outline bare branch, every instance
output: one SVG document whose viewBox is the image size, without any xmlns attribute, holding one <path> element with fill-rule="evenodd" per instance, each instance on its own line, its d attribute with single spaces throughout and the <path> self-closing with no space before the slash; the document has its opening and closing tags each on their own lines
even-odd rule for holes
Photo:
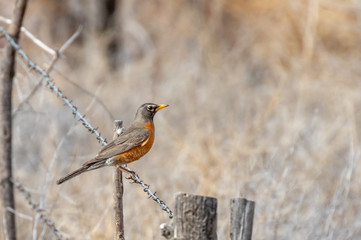
<svg viewBox="0 0 361 240">
<path fill-rule="evenodd" d="M 13 80 L 15 73 L 15 55 L 16 51 L 11 43 L 7 42 L 1 64 L 0 75 L 0 121 L 1 125 L 0 136 L 0 186 L 1 204 L 3 207 L 3 214 L 6 225 L 4 230 L 10 240 L 16 240 L 16 229 L 15 214 L 7 209 L 15 209 L 15 205 L 13 185 L 11 181 L 12 175 L 12 117 L 11 113 L 12 107 L 12 96 Z M 13 16 L 13 20 L 9 27 L 9 36 L 12 35 L 12 41 L 16 44 L 18 41 L 25 11 L 27 4 L 27 0 L 16 0 Z"/>
<path fill-rule="evenodd" d="M 24 219 L 31 221 L 34 219 L 32 217 L 25 214 L 19 212 L 11 208 L 6 209 L 11 212 L 21 218 Z"/>
<path fill-rule="evenodd" d="M 74 41 L 80 34 L 83 29 L 83 28 L 81 25 L 76 31 L 62 46 L 59 50 L 60 53 L 63 53 Z"/>
<path fill-rule="evenodd" d="M 21 27 L 21 30 L 24 34 L 26 36 L 30 39 L 37 45 L 46 52 L 52 55 L 56 55 L 56 51 L 55 51 L 49 47 L 44 43 L 36 37 L 29 31 L 24 27 Z M 11 20 L 6 18 L 2 16 L 0 16 L 0 21 L 10 25 L 12 22 Z"/>
</svg>

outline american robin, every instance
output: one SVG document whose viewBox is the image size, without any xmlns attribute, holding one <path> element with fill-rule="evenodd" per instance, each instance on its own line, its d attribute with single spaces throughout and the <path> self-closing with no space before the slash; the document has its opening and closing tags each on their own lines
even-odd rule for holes
<svg viewBox="0 0 361 240">
<path fill-rule="evenodd" d="M 92 159 L 84 163 L 82 167 L 62 178 L 57 181 L 58 185 L 84 172 L 85 172 L 107 166 L 128 164 L 139 159 L 147 153 L 151 148 L 154 141 L 155 134 L 155 130 L 153 122 L 153 119 L 156 112 L 168 106 L 163 104 L 159 105 L 152 103 L 145 103 L 139 107 L 134 120 L 130 127 L 119 135 L 118 137 L 101 149 L 94 159 Z"/>
</svg>

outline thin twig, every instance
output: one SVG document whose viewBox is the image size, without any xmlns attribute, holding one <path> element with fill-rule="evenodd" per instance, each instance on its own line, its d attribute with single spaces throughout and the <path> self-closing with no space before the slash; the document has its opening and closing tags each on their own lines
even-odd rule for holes
<svg viewBox="0 0 361 240">
<path fill-rule="evenodd" d="M 7 210 L 11 212 L 17 216 L 23 219 L 24 219 L 31 221 L 34 219 L 32 217 L 25 214 L 19 212 L 13 209 L 8 207 Z"/>
<path fill-rule="evenodd" d="M 0 202 L 2 209 L 2 214 L 6 223 L 6 227 L 4 230 L 8 236 L 9 240 L 17 240 L 16 222 L 15 215 L 11 212 L 7 210 L 8 208 L 15 209 L 14 189 L 13 184 L 11 181 L 13 168 L 12 145 L 12 116 L 11 112 L 12 108 L 12 97 L 13 81 L 16 71 L 15 67 L 16 65 L 16 51 L 12 43 L 8 42 L 5 45 L 0 67 L 0 121 L 1 125 L 0 138 L 0 198 Z M 12 35 L 12 42 L 17 45 L 20 35 L 20 31 L 23 21 L 27 4 L 27 0 L 16 0 L 14 8 L 12 22 L 9 27 L 9 32 L 5 33 L 9 36 Z"/>
<path fill-rule="evenodd" d="M 42 49 L 48 53 L 52 55 L 56 55 L 56 51 L 52 49 L 49 47 L 36 37 L 29 31 L 24 27 L 21 27 L 21 30 L 24 34 L 26 36 L 30 39 L 37 45 Z M 0 16 L 0 21 L 6 23 L 6 24 L 10 24 L 12 23 L 11 19 L 8 19 L 2 16 Z"/>
<path fill-rule="evenodd" d="M 80 26 L 76 31 L 62 46 L 59 50 L 60 53 L 63 53 L 74 41 L 80 34 L 83 29 L 83 26 Z"/>
</svg>

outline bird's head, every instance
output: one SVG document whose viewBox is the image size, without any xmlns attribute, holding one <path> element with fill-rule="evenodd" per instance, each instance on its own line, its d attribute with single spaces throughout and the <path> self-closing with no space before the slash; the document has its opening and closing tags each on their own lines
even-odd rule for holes
<svg viewBox="0 0 361 240">
<path fill-rule="evenodd" d="M 145 122 L 149 122 L 153 121 L 154 115 L 160 110 L 166 107 L 168 107 L 168 105 L 163 104 L 159 105 L 152 103 L 145 103 L 140 106 L 137 111 L 136 116 L 135 118 L 145 120 Z"/>
</svg>

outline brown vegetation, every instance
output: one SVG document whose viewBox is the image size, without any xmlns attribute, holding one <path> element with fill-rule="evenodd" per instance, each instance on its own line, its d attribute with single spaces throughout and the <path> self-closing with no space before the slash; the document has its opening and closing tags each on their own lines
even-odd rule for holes
<svg viewBox="0 0 361 240">
<path fill-rule="evenodd" d="M 361 115 L 359 109 L 361 98 L 359 92 L 361 67 L 361 5 L 358 1 L 324 0 L 294 1 L 290 0 L 222 1 L 119 1 L 113 29 L 99 30 L 100 18 L 95 1 L 80 0 L 56 1 L 32 0 L 29 4 L 23 25 L 53 49 L 59 48 L 82 23 L 84 27 L 81 37 L 63 54 L 67 57 L 58 62 L 52 75 L 56 83 L 87 116 L 88 120 L 101 129 L 103 136 L 111 139 L 114 118 L 123 120 L 125 127 L 130 123 L 138 106 L 145 102 L 167 103 L 171 106 L 154 119 L 157 133 L 154 147 L 146 157 L 130 166 L 172 207 L 176 191 L 218 197 L 218 239 L 228 239 L 230 198 L 240 196 L 256 201 L 253 239 L 357 239 L 361 235 L 360 196 L 361 168 L 359 164 Z M 92 157 L 101 146 L 72 116 L 71 111 L 44 86 L 34 96 L 14 117 L 14 176 L 26 186 L 64 235 L 77 239 L 109 239 L 113 237 L 112 180 L 113 169 L 103 169 L 85 174 L 62 186 L 55 185 L 55 180 Z M 126 239 L 160 239 L 159 224 L 167 220 L 167 215 L 154 202 L 149 200 L 139 186 L 125 182 L 124 214 Z M 32 234 L 51 239 L 53 235 L 20 195 L 17 199 L 17 211 L 34 218 L 30 220 L 19 217 L 18 239 L 32 239 Z M 37 74 L 29 70 L 23 60 L 19 60 L 13 95 L 14 105 L 19 104 L 40 78 Z M 44 69 L 52 58 L 28 39 L 22 38 L 20 42 L 24 49 Z M 0 15 L 11 18 L 12 6 L 8 1 L 0 0 Z M 116 40 L 123 48 L 115 48 L 110 58 L 108 49 Z M 1 56 L 5 40 L 0 38 Z M 112 61 L 119 62 L 115 69 Z"/>
</svg>

